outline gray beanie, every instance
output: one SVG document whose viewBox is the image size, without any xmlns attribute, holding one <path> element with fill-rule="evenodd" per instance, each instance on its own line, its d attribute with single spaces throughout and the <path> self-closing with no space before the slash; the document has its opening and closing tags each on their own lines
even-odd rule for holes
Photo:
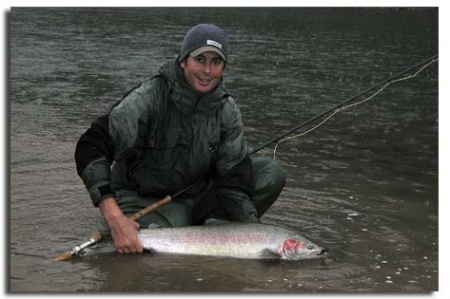
<svg viewBox="0 0 450 299">
<path fill-rule="evenodd" d="M 211 51 L 218 53 L 225 61 L 227 61 L 228 51 L 228 40 L 227 36 L 224 31 L 220 28 L 212 24 L 198 24 L 190 29 L 186 34 L 183 41 L 180 53 L 179 62 L 183 61 L 190 52 L 193 57 L 197 56 L 204 52 Z"/>
</svg>

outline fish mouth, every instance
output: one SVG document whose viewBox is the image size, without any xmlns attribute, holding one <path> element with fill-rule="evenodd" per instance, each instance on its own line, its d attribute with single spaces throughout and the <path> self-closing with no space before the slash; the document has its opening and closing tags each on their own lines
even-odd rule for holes
<svg viewBox="0 0 450 299">
<path fill-rule="evenodd" d="M 319 253 L 319 255 L 327 255 L 329 251 L 329 249 L 327 248 L 322 248 L 322 249 Z"/>
<path fill-rule="evenodd" d="M 317 254 L 316 256 L 319 258 L 325 258 L 329 257 L 328 252 L 329 254 L 329 249 L 327 248 L 322 248 Z"/>
</svg>

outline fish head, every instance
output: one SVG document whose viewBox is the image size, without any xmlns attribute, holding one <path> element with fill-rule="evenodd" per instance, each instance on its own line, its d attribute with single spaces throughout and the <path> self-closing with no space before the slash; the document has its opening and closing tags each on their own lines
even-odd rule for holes
<svg viewBox="0 0 450 299">
<path fill-rule="evenodd" d="M 277 252 L 280 255 L 281 259 L 292 260 L 314 259 L 319 258 L 325 257 L 327 250 L 316 244 L 306 239 L 293 236 L 294 237 L 289 237 L 283 240 L 278 249 Z"/>
</svg>

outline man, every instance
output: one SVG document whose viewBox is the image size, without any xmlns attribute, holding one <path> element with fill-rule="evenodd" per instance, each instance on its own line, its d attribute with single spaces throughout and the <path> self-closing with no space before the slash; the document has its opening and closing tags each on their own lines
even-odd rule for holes
<svg viewBox="0 0 450 299">
<path fill-rule="evenodd" d="M 145 81 L 126 95 L 108 114 L 98 118 L 80 138 L 77 145 L 75 155 L 77 171 L 89 191 L 93 204 L 99 208 L 109 226 L 116 250 L 120 253 L 142 252 L 143 248 L 137 236 L 138 227 L 199 225 L 212 218 L 234 221 L 256 222 L 277 198 L 285 183 L 285 174 L 277 162 L 264 158 L 250 157 L 243 134 L 243 125 L 240 112 L 233 99 L 223 86 L 222 75 L 228 61 L 228 39 L 223 30 L 213 24 L 199 24 L 188 31 L 183 41 L 180 53 L 176 59 L 169 61 L 161 67 L 158 75 Z M 127 217 L 167 195 L 172 195 L 197 181 L 201 182 L 149 215 L 144 217 L 137 222 L 131 221 Z"/>
</svg>

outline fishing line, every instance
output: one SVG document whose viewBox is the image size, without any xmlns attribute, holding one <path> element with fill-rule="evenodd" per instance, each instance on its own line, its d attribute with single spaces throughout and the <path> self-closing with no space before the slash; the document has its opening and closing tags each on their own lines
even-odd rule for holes
<svg viewBox="0 0 450 299">
<path fill-rule="evenodd" d="M 392 80 L 389 80 L 370 96 L 360 101 L 342 106 L 341 107 L 337 107 L 333 110 L 329 111 L 330 115 L 328 116 L 322 121 L 316 125 L 309 129 L 301 133 L 288 137 L 278 140 L 274 148 L 273 153 L 273 158 L 275 161 L 278 148 L 281 142 L 300 137 L 305 135 L 315 130 L 321 126 L 328 121 L 339 112 L 346 109 L 357 106 L 366 102 L 372 99 L 380 93 L 391 84 L 410 79 L 415 77 L 438 59 L 433 59 L 428 62 L 418 70 L 418 71 L 411 75 L 396 79 L 392 78 Z M 353 99 L 355 100 L 363 95 L 362 95 Z"/>
</svg>

